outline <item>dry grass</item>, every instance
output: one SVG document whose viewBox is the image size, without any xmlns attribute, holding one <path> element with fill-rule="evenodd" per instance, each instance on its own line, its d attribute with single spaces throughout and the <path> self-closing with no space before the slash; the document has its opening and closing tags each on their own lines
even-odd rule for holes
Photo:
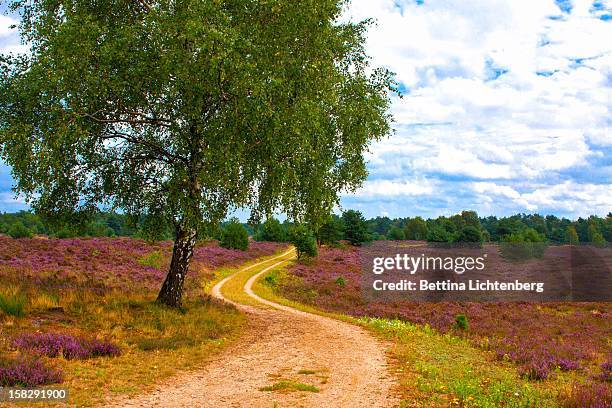
<svg viewBox="0 0 612 408">
<path fill-rule="evenodd" d="M 308 384 L 290 380 L 284 380 L 275 383 L 271 385 L 260 388 L 260 391 L 266 391 L 289 392 L 303 391 L 310 392 L 320 392 L 319 388 L 310 384 Z"/>
<path fill-rule="evenodd" d="M 62 385 L 69 389 L 71 403 L 80 406 L 92 406 L 100 403 L 108 396 L 119 394 L 134 394 L 149 389 L 156 383 L 182 370 L 189 370 L 203 366 L 209 358 L 217 353 L 229 342 L 238 337 L 245 325 L 245 317 L 233 307 L 217 302 L 206 296 L 187 299 L 182 310 L 174 310 L 155 304 L 155 297 L 114 292 L 99 296 L 88 292 L 67 292 L 59 295 L 36 291 L 28 291 L 27 317 L 1 316 L 3 329 L 0 351 L 7 355 L 15 354 L 10 347 L 10 339 L 18 333 L 39 331 L 65 333 L 90 337 L 95 336 L 105 338 L 120 346 L 123 353 L 119 357 L 82 360 L 47 359 L 48 363 L 63 369 L 65 381 Z"/>
<path fill-rule="evenodd" d="M 206 294 L 211 276 L 218 278 L 235 270 L 227 268 L 215 270 L 212 266 L 238 262 L 256 253 L 270 253 L 276 246 L 262 244 L 251 251 L 235 253 L 206 244 L 200 248 L 199 261 L 194 263 L 185 285 L 184 306 L 181 310 L 170 309 L 154 303 L 159 284 L 152 281 L 163 275 L 169 254 L 164 248 L 154 250 L 137 240 L 86 240 L 56 241 L 40 248 L 21 248 L 23 242 L 6 239 L 1 249 L 13 258 L 30 260 L 33 266 L 29 275 L 13 267 L 3 266 L 0 275 L 0 358 L 13 359 L 20 353 L 11 346 L 12 339 L 21 333 L 57 333 L 108 340 L 121 348 L 122 356 L 84 360 L 66 360 L 62 358 L 43 358 L 44 362 L 63 371 L 65 381 L 60 385 L 69 388 L 71 406 L 90 406 L 102 404 L 108 397 L 145 392 L 161 381 L 182 371 L 200 368 L 231 342 L 239 337 L 246 325 L 246 317 L 232 306 L 215 300 Z M 61 256 L 56 256 L 56 246 L 63 251 Z M 102 260 L 100 247 L 106 252 Z M 39 267 L 42 261 L 46 269 Z"/>
</svg>

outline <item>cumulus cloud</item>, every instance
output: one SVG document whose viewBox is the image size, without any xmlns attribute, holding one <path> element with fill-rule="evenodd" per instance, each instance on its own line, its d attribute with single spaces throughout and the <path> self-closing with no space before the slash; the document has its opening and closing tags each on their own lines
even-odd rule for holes
<svg viewBox="0 0 612 408">
<path fill-rule="evenodd" d="M 414 183 L 435 183 L 438 194 L 456 194 L 455 200 L 446 200 L 447 206 L 432 209 L 434 216 L 443 210 L 453 212 L 468 208 L 479 208 L 489 213 L 512 211 L 548 211 L 567 215 L 604 214 L 610 210 L 595 196 L 610 185 L 604 162 L 612 141 L 609 133 L 612 77 L 612 26 L 610 8 L 606 2 L 577 0 L 570 2 L 512 0 L 438 1 L 354 0 L 345 17 L 356 20 L 372 17 L 377 21 L 369 32 L 368 49 L 374 63 L 392 69 L 406 91 L 403 99 L 395 99 L 393 107 L 398 134 L 373 146 L 369 157 L 371 178 L 378 184 L 368 184 L 369 195 L 375 195 L 374 187 L 381 186 L 380 193 L 389 196 L 386 180 L 410 180 Z M 403 205 L 403 212 L 394 215 L 410 215 L 411 207 Z M 583 173 L 579 180 L 573 177 L 579 170 Z"/>
<path fill-rule="evenodd" d="M 372 18 L 376 21 L 369 31 L 367 49 L 375 65 L 385 66 L 395 72 L 405 95 L 393 101 L 396 135 L 372 145 L 367 157 L 371 177 L 355 194 L 342 197 L 343 206 L 360 209 L 370 216 L 385 214 L 392 216 L 422 215 L 435 216 L 472 208 L 483 214 L 506 214 L 521 211 L 577 216 L 610 211 L 610 194 L 612 138 L 610 133 L 612 72 L 612 7 L 610 1 L 576 0 L 559 2 L 554 0 L 353 0 L 343 18 L 357 20 Z M 14 17 L 0 15 L 0 52 L 25 52 L 15 30 L 9 27 L 15 23 Z M 12 192 L 0 196 L 0 207 L 8 210 Z M 7 173 L 0 181 L 0 191 L 8 191 L 10 177 Z"/>
<path fill-rule="evenodd" d="M 27 46 L 21 43 L 18 34 L 17 29 L 12 27 L 18 23 L 14 18 L 0 14 L 0 50 L 0 54 L 15 53 L 23 53 L 27 51 Z M 0 13 L 4 11 L 1 4 L 0 7 Z"/>
<path fill-rule="evenodd" d="M 13 19 L 9 17 L 4 15 L 0 15 L 0 38 L 6 37 L 12 34 L 13 34 L 13 30 L 10 27 L 16 23 Z"/>
<path fill-rule="evenodd" d="M 412 196 L 428 195 L 433 193 L 433 182 L 426 180 L 415 181 L 403 180 L 373 180 L 369 181 L 366 181 L 362 187 L 353 194 L 357 197 L 372 197 L 376 198 L 389 197 Z"/>
</svg>

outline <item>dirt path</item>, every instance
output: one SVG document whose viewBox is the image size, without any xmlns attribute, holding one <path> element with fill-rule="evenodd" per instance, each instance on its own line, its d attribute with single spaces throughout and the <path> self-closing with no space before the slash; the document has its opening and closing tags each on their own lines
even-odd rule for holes
<svg viewBox="0 0 612 408">
<path fill-rule="evenodd" d="M 249 270 L 254 274 L 244 286 L 245 293 L 263 305 L 256 307 L 234 303 L 249 316 L 249 327 L 247 332 L 239 342 L 200 371 L 176 377 L 163 385 L 150 394 L 119 402 L 116 406 L 129 407 L 352 407 L 395 407 L 399 402 L 391 395 L 394 382 L 388 372 L 384 345 L 361 328 L 344 322 L 303 312 L 262 299 L 252 292 L 252 285 L 260 275 L 287 261 L 281 258 L 250 266 Z M 260 389 L 275 384 L 287 387 L 307 385 L 315 386 L 319 392 L 290 390 L 264 391 Z M 213 296 L 228 301 L 221 292 L 223 285 L 234 276 L 230 276 L 217 284 L 212 291 Z"/>
</svg>

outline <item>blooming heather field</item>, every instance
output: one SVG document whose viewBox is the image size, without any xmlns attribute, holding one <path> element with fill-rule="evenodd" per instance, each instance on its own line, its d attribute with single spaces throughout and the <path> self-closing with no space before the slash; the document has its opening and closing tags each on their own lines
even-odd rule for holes
<svg viewBox="0 0 612 408">
<path fill-rule="evenodd" d="M 203 285 L 215 276 L 215 270 L 238 266 L 248 261 L 274 253 L 284 247 L 280 244 L 253 241 L 247 251 L 223 249 L 215 242 L 205 242 L 197 246 L 186 284 L 183 311 L 171 310 L 153 303 L 165 276 L 170 261 L 172 246 L 170 242 L 150 243 L 133 238 L 15 239 L 2 236 L 0 240 L 0 386 L 31 386 L 59 383 L 69 388 L 72 402 L 78 405 L 90 405 L 116 393 L 135 392 L 179 370 L 195 367 L 230 339 L 238 336 L 244 324 L 244 317 L 232 307 L 214 301 L 204 294 Z"/>
<path fill-rule="evenodd" d="M 360 288 L 360 262 L 358 249 L 350 247 L 345 249 L 331 248 L 322 248 L 317 259 L 308 264 L 298 263 L 288 269 L 289 275 L 279 281 L 278 289 L 284 297 L 313 305 L 327 311 L 338 312 L 356 316 L 395 318 L 420 325 L 428 325 L 439 333 L 450 334 L 465 338 L 474 346 L 491 352 L 494 359 L 513 362 L 519 375 L 531 381 L 553 380 L 558 376 L 575 379 L 578 385 L 571 397 L 565 399 L 565 403 L 587 406 L 594 397 L 593 406 L 608 406 L 612 401 L 610 386 L 612 363 L 612 312 L 610 303 L 416 303 L 406 302 L 384 303 L 368 303 L 362 299 Z M 460 329 L 456 322 L 458 314 L 467 316 L 468 329 Z"/>
<path fill-rule="evenodd" d="M 173 243 L 167 241 L 151 244 L 139 239 L 127 238 L 88 238 L 54 239 L 39 238 L 25 239 L 14 239 L 3 236 L 0 240 L 0 279 L 16 279 L 21 282 L 47 288 L 69 288 L 80 287 L 98 290 L 121 289 L 119 290 L 144 289 L 155 291 L 161 286 L 169 265 Z M 208 273 L 219 267 L 234 266 L 258 257 L 271 254 L 280 248 L 279 244 L 264 242 L 251 242 L 248 252 L 221 248 L 214 240 L 196 246 L 190 276 L 192 280 L 200 273 Z"/>
</svg>

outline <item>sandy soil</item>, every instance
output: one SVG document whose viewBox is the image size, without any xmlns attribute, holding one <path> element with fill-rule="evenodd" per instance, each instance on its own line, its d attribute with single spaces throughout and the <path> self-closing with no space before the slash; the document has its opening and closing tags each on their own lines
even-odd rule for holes
<svg viewBox="0 0 612 408">
<path fill-rule="evenodd" d="M 161 385 L 152 393 L 125 400 L 115 401 L 113 405 L 119 407 L 352 407 L 391 407 L 399 405 L 393 394 L 394 381 L 387 367 L 386 346 L 359 327 L 332 319 L 303 312 L 262 299 L 253 293 L 251 288 L 257 277 L 281 263 L 269 261 L 261 265 L 252 266 L 253 271 L 260 270 L 247 283 L 244 288 L 247 294 L 262 303 L 262 307 L 236 305 L 248 315 L 249 327 L 242 339 L 201 370 L 176 377 Z M 283 380 L 316 386 L 320 392 L 302 391 L 262 391 L 263 387 L 270 386 Z M 212 291 L 213 296 L 226 300 L 221 293 L 221 288 L 230 276 L 216 285 Z"/>
</svg>

